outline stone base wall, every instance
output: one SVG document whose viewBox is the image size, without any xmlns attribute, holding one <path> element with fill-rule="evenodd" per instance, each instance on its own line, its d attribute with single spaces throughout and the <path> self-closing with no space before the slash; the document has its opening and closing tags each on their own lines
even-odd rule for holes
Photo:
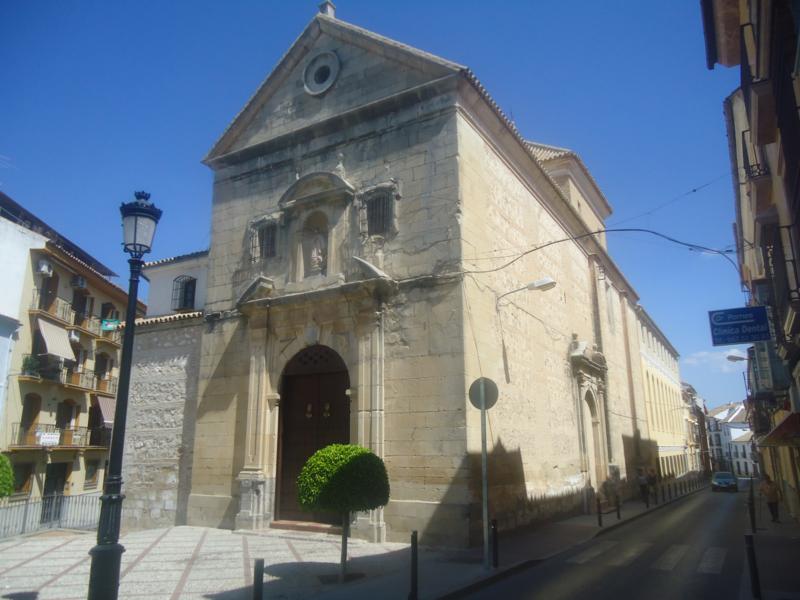
<svg viewBox="0 0 800 600">
<path fill-rule="evenodd" d="M 199 317 L 183 321 L 142 326 L 136 331 L 129 400 L 123 468 L 124 493 L 123 526 L 127 529 L 142 529 L 186 524 L 188 499 L 190 491 L 200 347 L 203 322 Z"/>
</svg>

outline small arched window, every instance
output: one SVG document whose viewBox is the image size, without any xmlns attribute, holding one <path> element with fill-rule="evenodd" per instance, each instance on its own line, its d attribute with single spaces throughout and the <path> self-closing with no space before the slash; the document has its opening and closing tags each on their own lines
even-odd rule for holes
<svg viewBox="0 0 800 600">
<path fill-rule="evenodd" d="M 172 302 L 172 309 L 176 311 L 181 311 L 194 310 L 196 283 L 196 279 L 189 276 L 183 275 L 176 278 L 173 283 Z"/>
</svg>

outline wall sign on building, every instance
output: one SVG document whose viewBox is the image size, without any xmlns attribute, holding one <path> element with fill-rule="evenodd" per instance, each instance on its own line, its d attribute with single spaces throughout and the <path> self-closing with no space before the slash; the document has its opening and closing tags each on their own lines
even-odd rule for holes
<svg viewBox="0 0 800 600">
<path fill-rule="evenodd" d="M 761 306 L 709 311 L 709 318 L 712 337 L 712 342 L 714 346 L 739 344 L 771 340 L 771 335 L 766 308 Z"/>
</svg>

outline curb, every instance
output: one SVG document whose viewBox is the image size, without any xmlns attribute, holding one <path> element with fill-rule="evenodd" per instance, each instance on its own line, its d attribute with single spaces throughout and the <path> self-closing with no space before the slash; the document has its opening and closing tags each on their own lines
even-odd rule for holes
<svg viewBox="0 0 800 600">
<path fill-rule="evenodd" d="M 523 560 L 504 568 L 500 568 L 491 574 L 439 596 L 436 596 L 437 600 L 454 600 L 489 586 L 494 583 L 502 580 L 552 559 L 572 549 L 578 545 L 589 541 L 612 530 L 674 503 L 680 501 L 709 488 L 708 483 L 683 495 L 657 505 L 627 519 L 618 521 L 598 529 L 592 536 L 585 541 L 574 544 L 564 549 L 554 553 L 544 558 Z"/>
</svg>

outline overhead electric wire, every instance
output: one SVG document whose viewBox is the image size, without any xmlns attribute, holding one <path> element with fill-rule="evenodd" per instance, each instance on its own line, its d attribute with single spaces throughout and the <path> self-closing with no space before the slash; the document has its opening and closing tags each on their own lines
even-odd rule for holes
<svg viewBox="0 0 800 600">
<path fill-rule="evenodd" d="M 628 217 L 612 224 L 616 225 L 620 225 L 627 222 L 651 215 L 656 212 L 676 202 L 681 199 L 699 191 L 713 184 L 730 174 L 728 173 L 724 173 L 709 181 L 687 191 L 649 210 L 634 216 Z"/>
<path fill-rule="evenodd" d="M 731 264 L 739 275 L 739 270 L 738 265 L 729 257 L 727 252 L 693 243 L 682 241 L 657 231 L 643 228 L 610 228 L 598 230 L 547 242 L 529 249 L 519 254 L 509 261 L 499 266 L 490 269 L 470 270 L 461 271 L 464 274 L 478 274 L 496 272 L 504 269 L 510 266 L 519 260 L 532 253 L 556 244 L 565 242 L 572 241 L 605 233 L 624 232 L 635 233 L 645 233 L 659 237 L 673 243 L 689 248 L 690 250 L 701 251 L 722 256 Z"/>
</svg>

